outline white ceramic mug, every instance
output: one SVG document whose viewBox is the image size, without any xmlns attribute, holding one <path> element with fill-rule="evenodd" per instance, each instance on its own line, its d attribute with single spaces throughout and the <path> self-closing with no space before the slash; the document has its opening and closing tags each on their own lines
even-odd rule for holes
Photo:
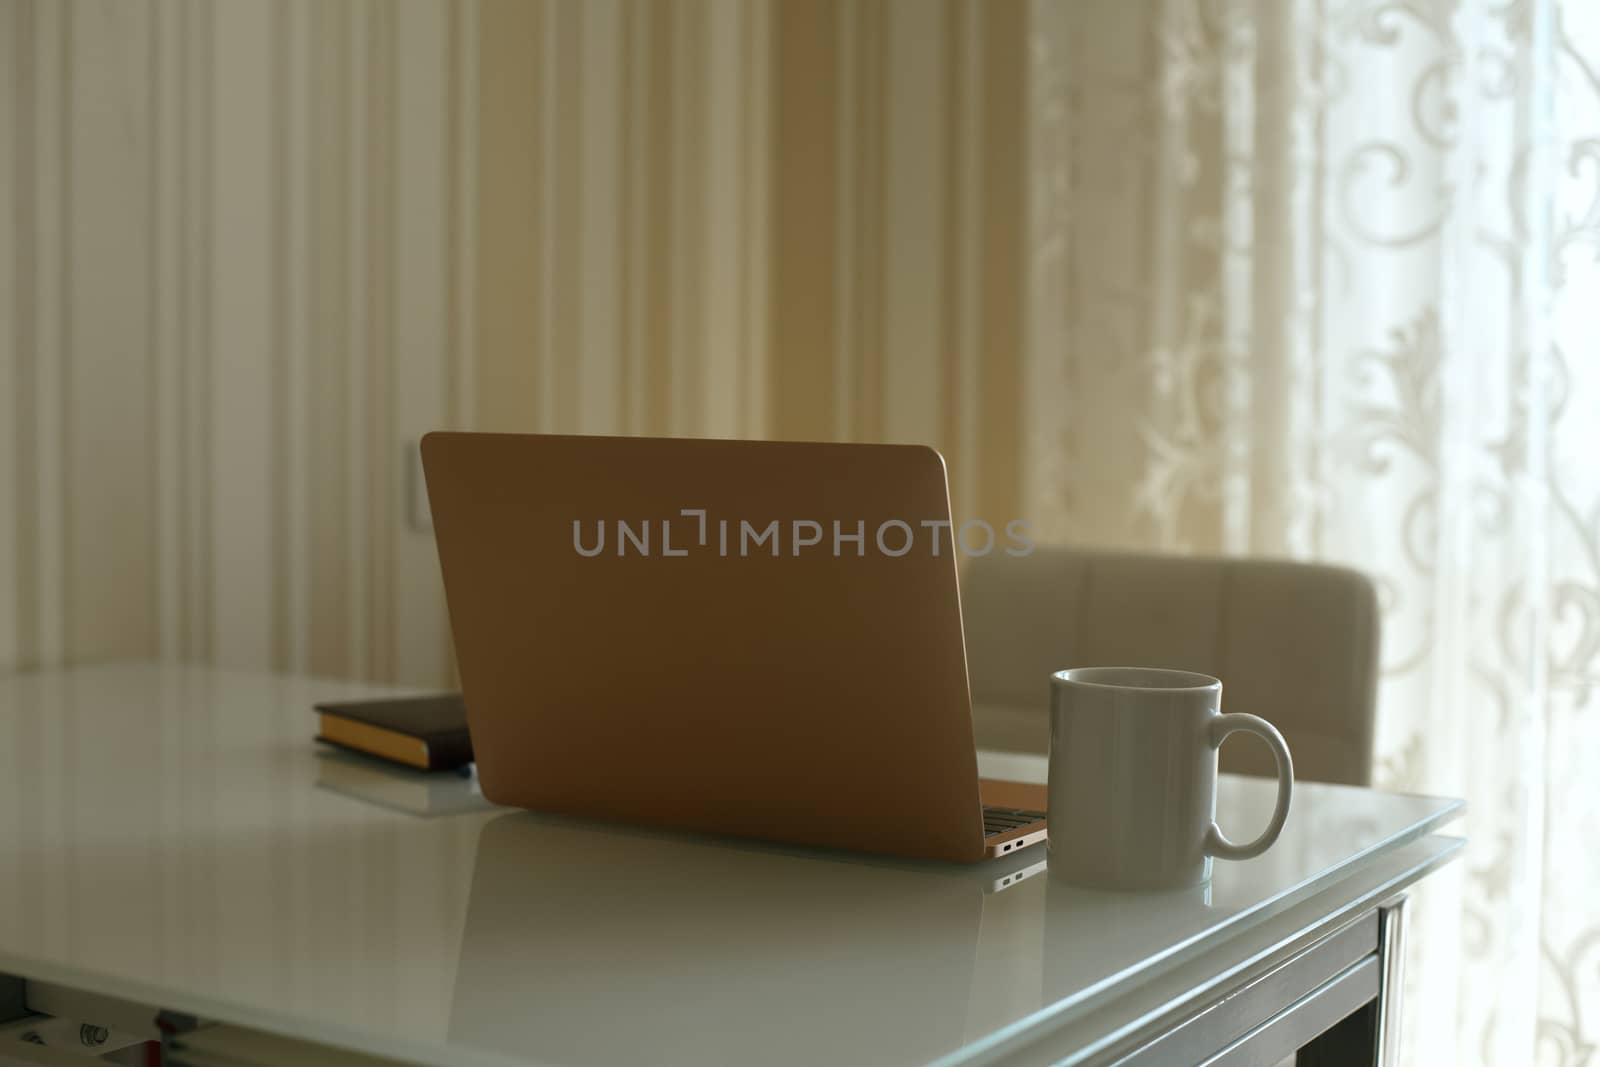
<svg viewBox="0 0 1600 1067">
<path fill-rule="evenodd" d="M 1282 735 L 1265 720 L 1250 714 L 1221 714 L 1221 681 L 1202 674 L 1167 669 L 1107 667 L 1064 670 L 1052 675 L 1048 797 L 1050 875 L 1072 884 L 1115 889 L 1174 889 L 1204 884 L 1211 876 L 1212 858 L 1247 859 L 1261 854 L 1275 842 L 1289 813 L 1293 779 L 1291 756 Z M 1215 822 L 1218 750 L 1224 739 L 1238 730 L 1256 734 L 1269 744 L 1276 759 L 1279 788 L 1272 818 L 1260 836 L 1245 845 L 1231 843 Z"/>
</svg>

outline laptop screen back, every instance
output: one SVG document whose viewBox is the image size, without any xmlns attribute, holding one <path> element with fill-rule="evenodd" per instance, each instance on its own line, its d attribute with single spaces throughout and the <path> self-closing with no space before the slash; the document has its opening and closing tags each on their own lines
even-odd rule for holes
<svg viewBox="0 0 1600 1067">
<path fill-rule="evenodd" d="M 944 462 L 932 449 L 904 446 L 437 433 L 423 439 L 424 463 L 464 693 L 483 792 L 496 803 L 672 827 L 901 855 L 975 861 L 982 852 L 980 806 Z"/>
</svg>

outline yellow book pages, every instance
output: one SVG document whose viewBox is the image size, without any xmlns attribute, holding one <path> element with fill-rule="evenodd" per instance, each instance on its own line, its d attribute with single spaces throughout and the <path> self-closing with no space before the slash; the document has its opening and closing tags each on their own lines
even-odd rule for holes
<svg viewBox="0 0 1600 1067">
<path fill-rule="evenodd" d="M 431 766 L 427 744 L 421 739 L 323 712 L 320 716 L 320 736 L 327 741 L 366 752 L 380 757 L 426 770 Z"/>
</svg>

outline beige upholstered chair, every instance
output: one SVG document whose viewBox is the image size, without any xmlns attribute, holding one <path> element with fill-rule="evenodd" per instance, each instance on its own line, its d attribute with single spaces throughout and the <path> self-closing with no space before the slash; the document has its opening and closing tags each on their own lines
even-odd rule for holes
<svg viewBox="0 0 1600 1067">
<path fill-rule="evenodd" d="M 961 585 L 977 743 L 980 748 L 1042 753 L 1048 750 L 1049 675 L 1057 669 L 1086 665 L 1158 666 L 1204 672 L 1223 680 L 1223 710 L 1258 714 L 1277 724 L 1292 749 L 1297 778 L 1366 785 L 1371 780 L 1379 618 L 1373 585 L 1363 574 L 1344 568 L 1274 560 L 1203 558 L 1042 547 L 1021 559 L 998 553 L 969 561 Z M 1271 776 L 1272 755 L 1259 743 L 1238 739 L 1222 747 L 1222 769 Z"/>
</svg>

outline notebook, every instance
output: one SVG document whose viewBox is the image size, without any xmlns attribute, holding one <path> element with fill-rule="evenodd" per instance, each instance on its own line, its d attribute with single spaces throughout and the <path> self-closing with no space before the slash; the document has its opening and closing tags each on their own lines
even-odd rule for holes
<svg viewBox="0 0 1600 1067">
<path fill-rule="evenodd" d="M 459 694 L 437 695 L 315 705 L 320 721 L 318 740 L 424 770 L 444 770 L 458 768 L 474 760 L 463 701 Z"/>
</svg>

